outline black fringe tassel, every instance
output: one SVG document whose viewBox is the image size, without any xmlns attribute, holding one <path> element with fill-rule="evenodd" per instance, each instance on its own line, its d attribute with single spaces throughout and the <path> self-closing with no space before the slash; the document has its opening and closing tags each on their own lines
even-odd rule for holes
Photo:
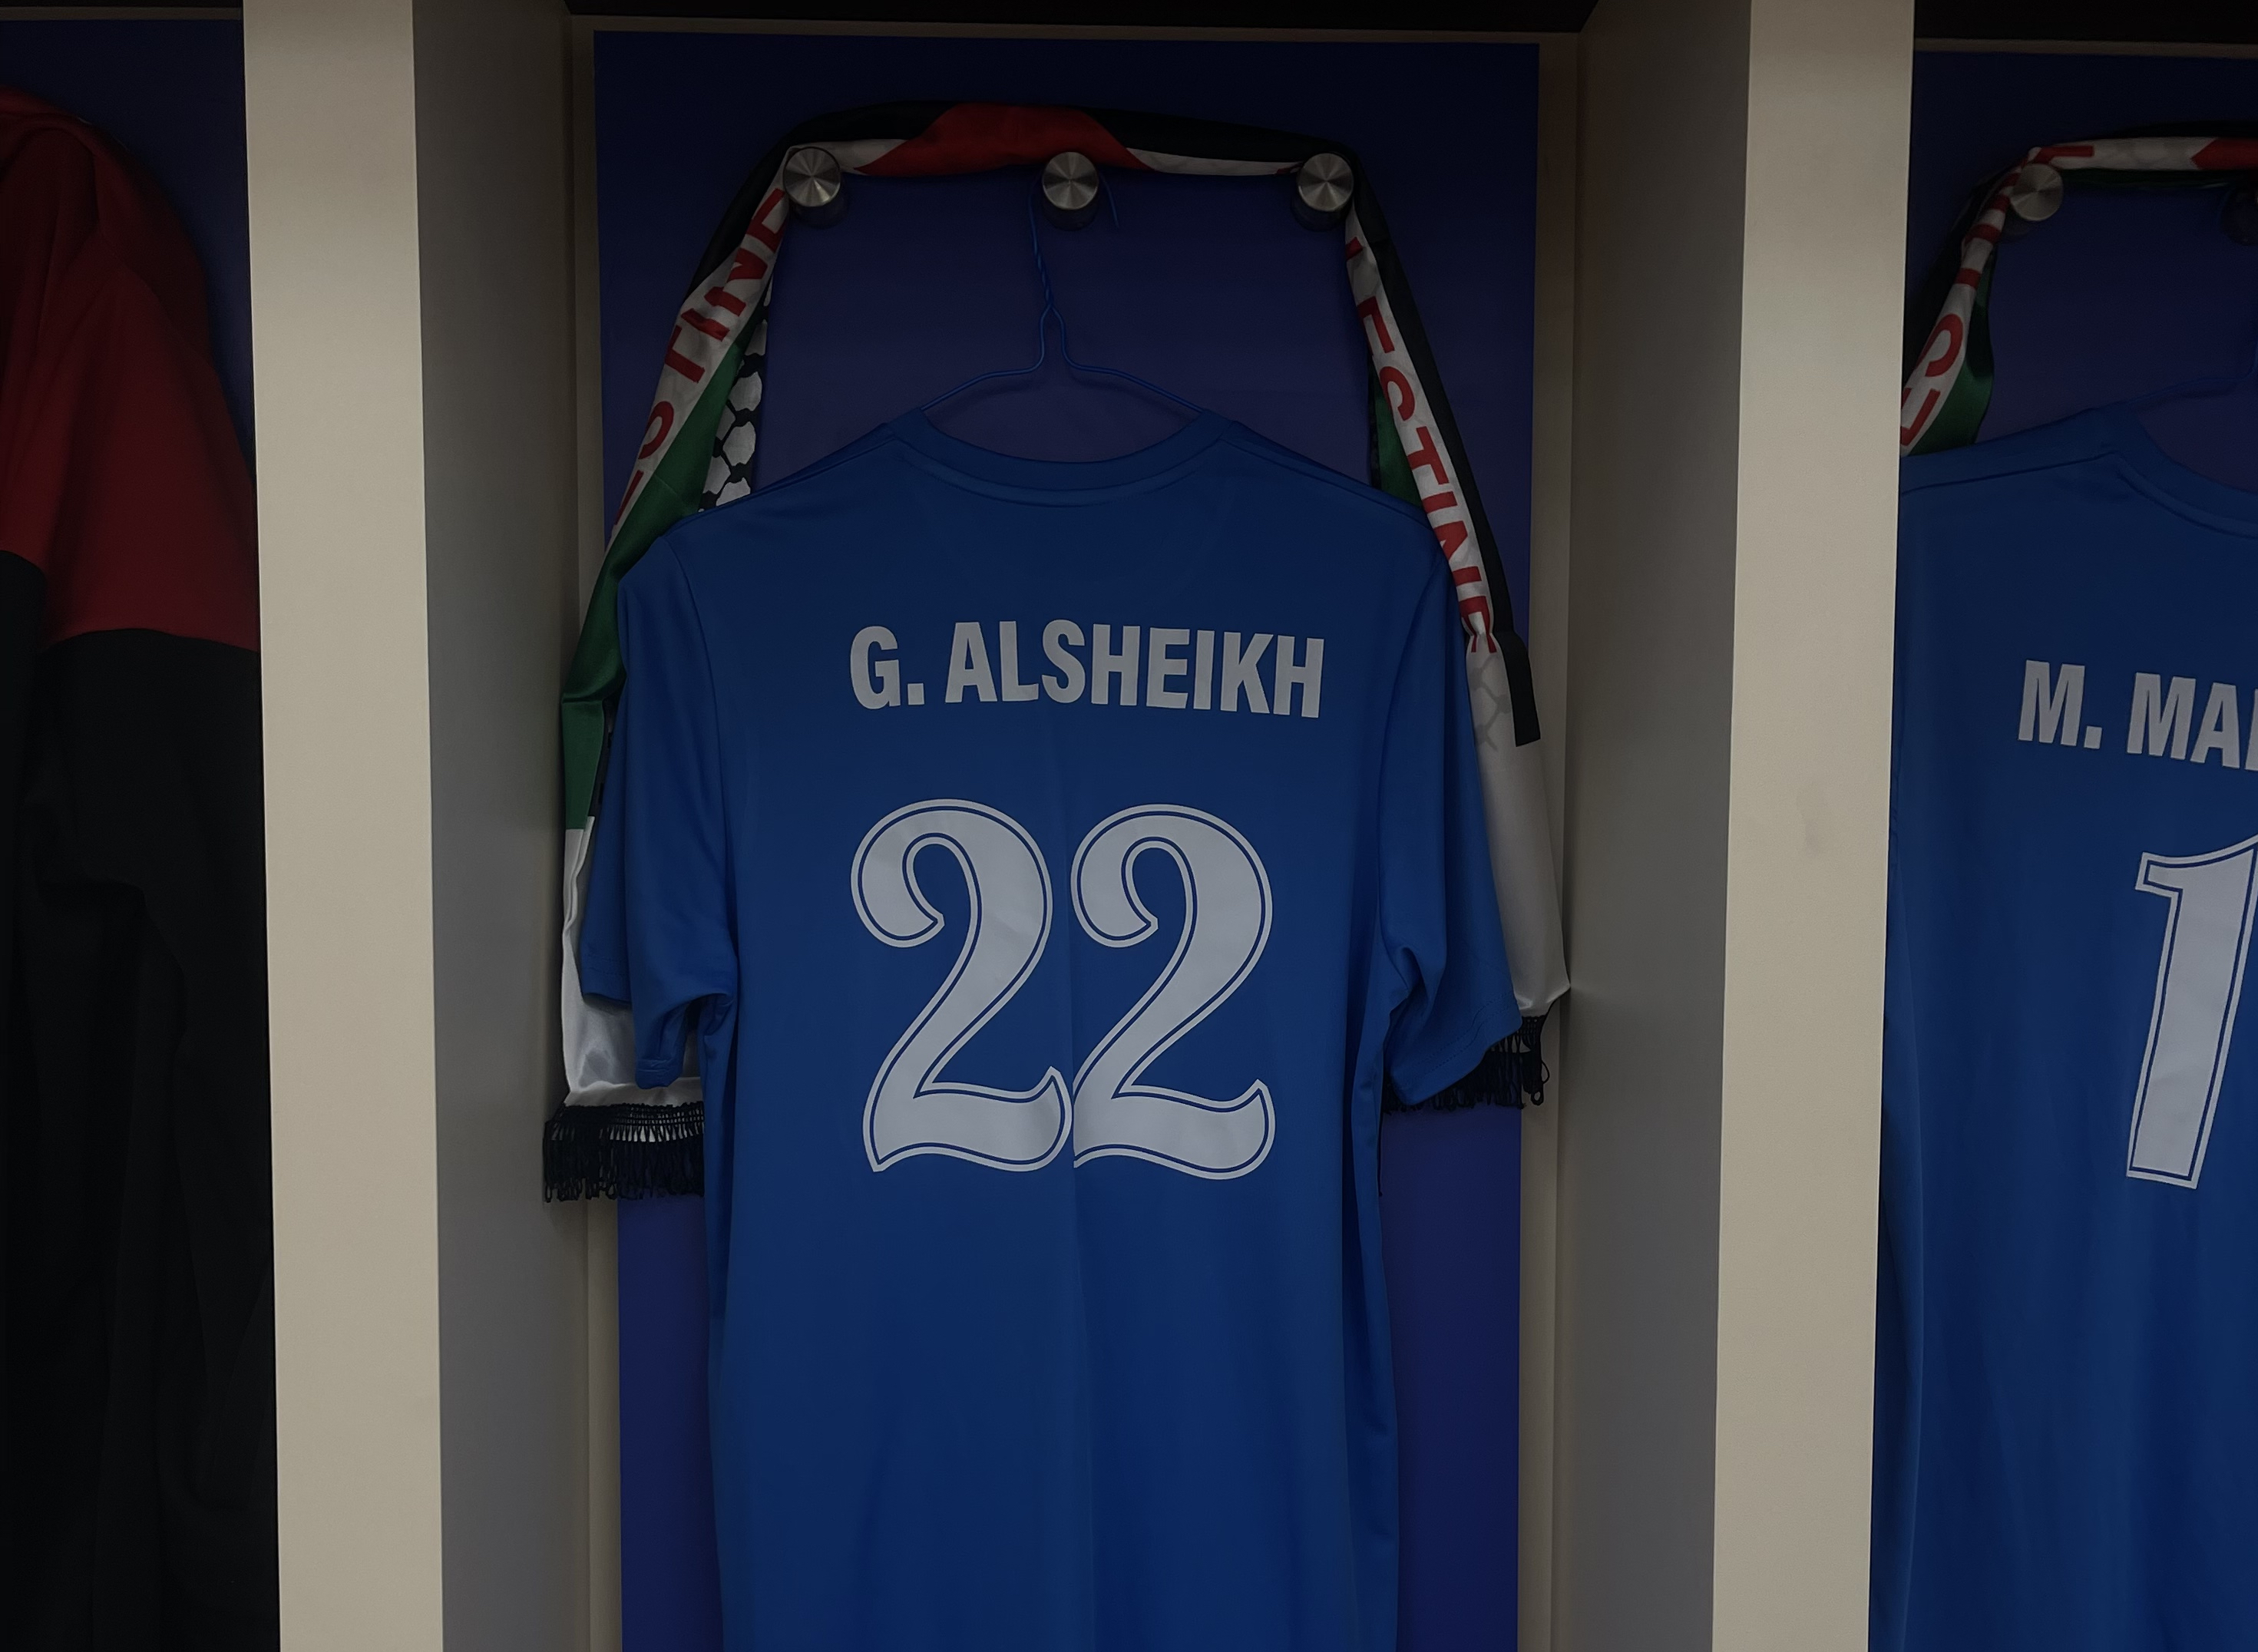
<svg viewBox="0 0 2258 1652">
<path fill-rule="evenodd" d="M 626 1103 L 560 1108 L 545 1126 L 543 1135 L 544 1197 L 548 1200 L 622 1199 L 703 1194 L 703 1104 L 663 1105 Z"/>
<path fill-rule="evenodd" d="M 1406 1099 L 1389 1080 L 1383 1096 L 1383 1111 L 1455 1111 L 1482 1105 L 1517 1108 L 1543 1103 L 1550 1074 L 1541 1053 L 1544 1016 L 1528 1017 L 1517 1031 L 1490 1048 L 1473 1072 L 1434 1095 L 1414 1103 Z"/>
</svg>

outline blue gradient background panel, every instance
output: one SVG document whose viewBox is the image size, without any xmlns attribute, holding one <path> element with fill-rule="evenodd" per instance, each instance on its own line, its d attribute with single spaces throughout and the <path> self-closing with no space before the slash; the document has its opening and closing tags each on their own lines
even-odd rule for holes
<svg viewBox="0 0 2258 1652">
<path fill-rule="evenodd" d="M 2222 189 L 2073 190 L 2054 218 L 2012 235 L 1999 246 L 1991 295 L 1995 390 L 1979 438 L 1989 441 L 2200 375 L 2247 372 L 2258 340 L 2258 247 L 2237 245 L 2219 227 Z M 2092 138 L 2134 127 L 2222 121 L 2258 122 L 2258 61 L 2242 59 L 1940 52 L 1917 54 L 1914 83 L 1908 238 L 1908 293 L 1918 293 L 1970 194 L 2035 145 Z"/>
<path fill-rule="evenodd" d="M 1526 46 L 1022 41 L 601 32 L 595 40 L 606 499 L 617 502 L 671 323 L 716 219 L 752 164 L 799 120 L 856 105 L 912 99 L 1049 103 L 1140 110 L 1312 132 L 1360 150 L 1389 217 L 1480 488 L 1518 615 L 1527 607 L 1537 50 Z M 1511 1648 L 1516 1617 L 1519 1119 L 1503 1110 L 1389 1120 L 1381 1152 L 1383 1214 L 1401 1411 L 1403 1652 Z M 1140 373 L 1347 475 L 1367 476 L 1364 356 L 1342 273 L 1340 237 L 1301 229 L 1277 181 L 1196 181 L 1108 174 L 1114 198 L 1088 230 L 1040 234 L 1077 357 Z M 849 211 L 835 226 L 789 231 L 776 280 L 759 479 L 785 475 L 976 373 L 1033 360 L 1040 289 L 1028 245 L 1028 170 L 960 179 L 849 181 Z M 698 1200 L 628 1202 L 619 1210 L 624 1615 L 628 1652 L 699 1652 L 720 1643 L 706 1417 L 702 1208 Z M 1153 399 L 1047 375 L 953 401 L 934 415 L 952 435 L 1035 457 L 1092 457 L 1147 443 L 1175 422 Z"/>
</svg>

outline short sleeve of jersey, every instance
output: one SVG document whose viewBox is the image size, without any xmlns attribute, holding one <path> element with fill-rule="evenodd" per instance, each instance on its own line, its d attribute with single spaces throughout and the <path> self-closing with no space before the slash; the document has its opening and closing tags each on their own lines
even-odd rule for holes
<svg viewBox="0 0 2258 1652">
<path fill-rule="evenodd" d="M 616 829 L 616 788 L 606 787 L 598 797 L 590 850 L 591 867 L 577 948 L 578 978 L 584 995 L 624 1003 L 630 1001 L 626 925 L 625 854 L 621 832 Z"/>
<path fill-rule="evenodd" d="M 1521 1021 L 1504 954 L 1502 928 L 1489 861 L 1460 628 L 1439 560 L 1413 618 L 1385 730 L 1379 834 L 1382 871 L 1379 931 L 1384 967 L 1401 982 L 1404 996 L 1394 1015 L 1386 1053 L 1386 1067 L 1398 1090 L 1412 1103 L 1425 1100 L 1467 1074 L 1492 1045 L 1516 1031 Z"/>
<path fill-rule="evenodd" d="M 619 705 L 597 833 L 580 961 L 583 990 L 633 1004 L 637 1084 L 659 1088 L 680 1077 L 689 1013 L 703 1003 L 709 1026 L 733 1006 L 737 980 L 721 765 L 706 644 L 688 581 L 671 547 L 662 540 L 621 584 L 619 599 L 620 642 L 628 680 Z"/>
</svg>

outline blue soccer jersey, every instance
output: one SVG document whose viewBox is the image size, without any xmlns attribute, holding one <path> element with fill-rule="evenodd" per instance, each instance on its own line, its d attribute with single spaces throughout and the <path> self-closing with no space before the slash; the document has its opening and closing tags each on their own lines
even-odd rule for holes
<svg viewBox="0 0 2258 1652">
<path fill-rule="evenodd" d="M 2205 480 L 2164 458 L 2128 412 L 2113 410 L 1906 465 L 1902 503 L 1888 989 L 1873 1623 L 1877 1652 L 2214 1652 L 2258 1644 L 2258 1051 L 2236 1050 L 2258 849 L 2258 497 Z"/>
<path fill-rule="evenodd" d="M 641 1083 L 671 1081 L 692 1035 L 707 1079 L 714 1467 L 728 1643 L 781 1652 L 1378 1652 L 1395 1641 L 1395 1451 L 1375 1165 L 1384 1077 L 1416 1100 L 1456 1081 L 1517 1024 L 1487 856 L 1463 650 L 1448 569 L 1419 513 L 1208 415 L 1145 452 L 1093 464 L 1026 462 L 963 445 L 912 414 L 799 475 L 676 528 L 622 584 L 619 613 L 628 675 L 607 775 L 581 971 L 590 990 L 633 1003 Z"/>
</svg>

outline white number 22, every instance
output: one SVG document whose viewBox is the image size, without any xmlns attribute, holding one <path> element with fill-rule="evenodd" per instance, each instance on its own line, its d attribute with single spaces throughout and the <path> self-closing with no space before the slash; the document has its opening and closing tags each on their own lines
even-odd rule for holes
<svg viewBox="0 0 2258 1652">
<path fill-rule="evenodd" d="M 914 1155 L 941 1154 L 1006 1170 L 1036 1170 L 1052 1160 L 1071 1133 L 1076 1162 L 1122 1154 L 1212 1180 L 1246 1174 L 1265 1159 L 1275 1134 L 1275 1105 L 1261 1081 L 1227 1103 L 1141 1083 L 1146 1069 L 1223 1004 L 1254 968 L 1268 939 L 1272 911 L 1268 876 L 1251 843 L 1226 823 L 1195 809 L 1161 805 L 1120 812 L 1090 830 L 1076 854 L 1073 871 L 1074 909 L 1085 931 L 1106 947 L 1133 947 L 1157 932 L 1160 925 L 1136 893 L 1133 869 L 1147 851 L 1172 859 L 1183 882 L 1186 916 L 1172 956 L 1154 983 L 1084 1060 L 1070 1093 L 1054 1067 L 1030 1088 L 1010 1090 L 941 1080 L 940 1074 L 1031 977 L 1049 937 L 1053 902 L 1048 870 L 1032 836 L 1009 816 L 979 803 L 945 798 L 913 804 L 885 816 L 866 834 L 853 860 L 849 879 L 856 911 L 871 934 L 892 947 L 916 947 L 940 933 L 945 921 L 918 885 L 917 858 L 927 847 L 944 849 L 957 861 L 969 893 L 968 932 L 950 974 L 888 1053 L 870 1086 L 863 1124 L 867 1156 L 874 1171 Z"/>
<path fill-rule="evenodd" d="M 2226 848 L 2186 858 L 2143 854 L 2134 887 L 2165 898 L 2169 906 L 2149 1031 L 2133 1110 L 2127 1175 L 2194 1188 L 2198 1182 L 2230 1048 L 2258 902 L 2258 837 Z"/>
<path fill-rule="evenodd" d="M 1173 956 L 1153 985 L 1084 1060 L 1076 1081 L 1075 1163 L 1110 1155 L 1135 1157 L 1204 1177 L 1220 1179 L 1245 1174 L 1266 1156 L 1275 1127 L 1275 1110 L 1267 1087 L 1258 1081 L 1235 1100 L 1223 1102 L 1140 1083 L 1147 1067 L 1232 995 L 1261 957 L 1271 926 L 1271 894 L 1266 870 L 1253 847 L 1238 831 L 1211 815 L 1181 806 L 1123 811 L 1088 833 L 1074 858 L 1073 889 L 1076 915 L 1087 934 L 1110 947 L 1132 947 L 1158 932 L 1159 923 L 1139 897 L 1133 880 L 1135 863 L 1148 850 L 1173 859 L 1184 883 L 1185 917 Z"/>
<path fill-rule="evenodd" d="M 851 885 L 856 911 L 870 933 L 891 947 L 913 948 L 940 933 L 945 920 L 919 887 L 914 864 L 921 850 L 933 846 L 952 854 L 962 871 L 970 902 L 966 936 L 953 970 L 881 1064 L 867 1098 L 863 1134 L 870 1163 L 877 1171 L 902 1158 L 937 1152 L 1005 1169 L 1035 1169 L 1050 1161 L 1064 1142 L 1070 1110 L 1063 1080 L 1053 1068 L 1032 1088 L 1015 1091 L 938 1081 L 938 1074 L 1018 991 L 1032 973 L 1048 937 L 1053 901 L 1047 869 L 1032 837 L 1010 817 L 976 804 L 946 799 L 913 805 L 886 816 L 867 833 L 852 863 Z"/>
</svg>

